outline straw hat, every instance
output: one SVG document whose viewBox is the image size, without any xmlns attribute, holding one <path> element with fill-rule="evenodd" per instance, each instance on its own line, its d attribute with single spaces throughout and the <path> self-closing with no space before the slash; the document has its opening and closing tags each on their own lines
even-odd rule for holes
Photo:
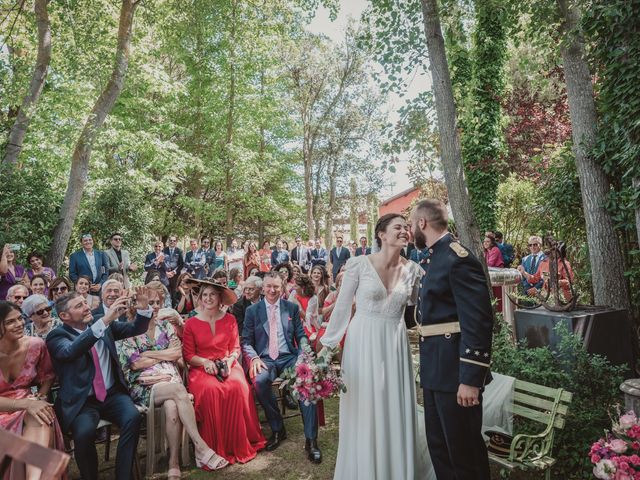
<svg viewBox="0 0 640 480">
<path fill-rule="evenodd" d="M 214 282 L 210 280 L 203 280 L 192 278 L 185 279 L 186 283 L 191 285 L 199 290 L 206 286 L 211 286 L 215 288 L 220 295 L 222 305 L 232 305 L 237 302 L 238 299 L 236 294 L 230 289 L 224 286 Z"/>
</svg>

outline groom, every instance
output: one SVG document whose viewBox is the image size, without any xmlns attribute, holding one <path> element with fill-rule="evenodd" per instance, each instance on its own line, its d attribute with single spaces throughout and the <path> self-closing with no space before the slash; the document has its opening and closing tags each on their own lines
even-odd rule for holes
<svg viewBox="0 0 640 480">
<path fill-rule="evenodd" d="M 439 480 L 490 480 L 490 475 L 486 446 L 481 432 L 482 420 L 482 392 L 486 384 L 491 381 L 490 362 L 493 316 L 489 293 L 481 264 L 471 252 L 456 241 L 448 231 L 447 209 L 440 201 L 430 199 L 419 202 L 411 215 L 411 225 L 416 247 L 420 249 L 429 248 L 422 262 L 426 272 L 422 279 L 416 315 L 420 334 L 420 374 L 424 397 L 427 441 L 436 475 Z"/>
<path fill-rule="evenodd" d="M 283 419 L 272 391 L 272 383 L 283 371 L 295 364 L 302 345 L 309 343 L 299 318 L 299 308 L 294 304 L 280 298 L 282 293 L 282 279 L 277 272 L 268 272 L 263 279 L 263 289 L 264 299 L 248 307 L 245 313 L 241 342 L 246 365 L 250 365 L 249 369 L 251 378 L 259 400 L 264 409 L 272 431 L 272 435 L 266 446 L 267 451 L 275 450 L 286 437 Z M 309 460 L 315 463 L 321 463 L 322 457 L 317 442 L 317 406 L 312 404 L 306 406 L 300 402 L 306 440 L 305 447 Z"/>
</svg>

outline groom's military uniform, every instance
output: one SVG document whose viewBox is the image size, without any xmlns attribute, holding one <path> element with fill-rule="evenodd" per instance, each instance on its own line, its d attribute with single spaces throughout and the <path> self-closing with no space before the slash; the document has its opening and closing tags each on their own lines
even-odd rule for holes
<svg viewBox="0 0 640 480">
<path fill-rule="evenodd" d="M 436 475 L 439 480 L 481 480 L 490 478 L 486 447 L 481 433 L 482 419 L 482 404 L 471 407 L 458 406 L 457 393 L 460 384 L 481 388 L 491 381 L 490 365 L 493 316 L 489 293 L 483 269 L 477 258 L 466 248 L 454 240 L 450 234 L 446 234 L 430 247 L 421 263 L 426 272 L 422 279 L 416 314 L 416 318 L 420 331 L 420 379 L 424 394 L 427 440 Z"/>
</svg>

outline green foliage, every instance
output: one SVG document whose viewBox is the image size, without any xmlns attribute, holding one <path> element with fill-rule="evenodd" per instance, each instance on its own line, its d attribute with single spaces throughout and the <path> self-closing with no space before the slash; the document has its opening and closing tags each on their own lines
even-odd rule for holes
<svg viewBox="0 0 640 480">
<path fill-rule="evenodd" d="M 34 250 L 42 253 L 47 251 L 52 241 L 51 233 L 57 221 L 57 216 L 64 194 L 59 190 L 52 189 L 46 168 L 39 164 L 28 164 L 24 168 L 12 170 L 10 176 L 8 167 L 4 165 L 0 166 L 0 176 L 2 183 L 0 190 L 0 245 L 7 243 L 24 244 L 26 248 L 16 252 L 18 262 L 24 263 L 29 252 Z"/>
<path fill-rule="evenodd" d="M 505 238 L 514 246 L 516 252 L 523 253 L 527 252 L 527 242 L 530 235 L 542 233 L 531 229 L 540 224 L 540 214 L 542 209 L 539 204 L 538 186 L 531 180 L 518 178 L 515 174 L 511 174 L 508 178 L 501 182 L 498 188 L 496 201 L 497 205 L 497 226 L 499 231 L 503 233 Z"/>
<path fill-rule="evenodd" d="M 638 81 L 640 75 L 640 36 L 638 32 L 638 19 L 640 15 L 640 0 L 590 0 L 585 2 L 583 25 L 584 32 L 591 43 L 591 59 L 599 79 L 597 105 L 599 117 L 597 141 L 593 152 L 596 159 L 611 178 L 615 188 L 611 191 L 607 207 L 624 239 L 623 244 L 626 255 L 627 275 L 631 282 L 632 302 L 637 310 L 640 306 L 640 250 L 636 236 L 640 228 L 636 223 L 634 214 L 640 207 L 640 190 L 633 187 L 632 180 L 640 178 L 640 85 Z"/>
<path fill-rule="evenodd" d="M 509 327 L 499 318 L 494 335 L 492 358 L 492 369 L 497 372 L 515 377 L 521 380 L 533 382 L 555 388 L 562 388 L 573 393 L 565 428 L 557 433 L 555 443 L 557 463 L 554 469 L 554 477 L 566 479 L 583 479 L 592 478 L 592 467 L 586 455 L 592 442 L 601 436 L 603 430 L 610 425 L 609 411 L 621 398 L 619 386 L 623 379 L 624 367 L 613 366 L 603 357 L 588 353 L 584 347 L 580 338 L 569 332 L 565 325 L 558 324 L 556 330 L 561 339 L 555 351 L 548 348 L 527 348 L 523 345 L 514 346 Z"/>
</svg>

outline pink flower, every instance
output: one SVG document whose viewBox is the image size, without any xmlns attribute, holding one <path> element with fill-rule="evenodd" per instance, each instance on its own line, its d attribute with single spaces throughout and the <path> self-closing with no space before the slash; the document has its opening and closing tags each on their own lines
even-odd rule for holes
<svg viewBox="0 0 640 480">
<path fill-rule="evenodd" d="M 626 430 L 637 424 L 638 420 L 637 416 L 636 415 L 633 411 L 629 411 L 629 412 L 625 414 L 620 417 L 619 422 L 620 427 L 621 427 Z"/>
<path fill-rule="evenodd" d="M 610 460 L 605 460 L 600 461 L 593 469 L 593 473 L 596 478 L 603 480 L 613 480 L 616 469 L 615 464 Z"/>
<path fill-rule="evenodd" d="M 319 397 L 324 398 L 328 398 L 333 392 L 333 386 L 331 382 L 327 380 L 324 380 L 319 383 L 317 392 Z"/>
<path fill-rule="evenodd" d="M 601 459 L 601 457 L 600 456 L 596 454 L 592 454 L 591 457 L 591 461 L 593 464 L 597 464 Z"/>
<path fill-rule="evenodd" d="M 311 370 L 307 364 L 301 363 L 295 367 L 296 374 L 299 380 L 300 379 L 306 380 L 310 378 L 312 374 Z"/>
<path fill-rule="evenodd" d="M 621 454 L 627 451 L 627 444 L 624 440 L 618 439 L 614 439 L 609 442 L 609 443 L 608 447 L 614 452 L 618 454 Z"/>
</svg>

